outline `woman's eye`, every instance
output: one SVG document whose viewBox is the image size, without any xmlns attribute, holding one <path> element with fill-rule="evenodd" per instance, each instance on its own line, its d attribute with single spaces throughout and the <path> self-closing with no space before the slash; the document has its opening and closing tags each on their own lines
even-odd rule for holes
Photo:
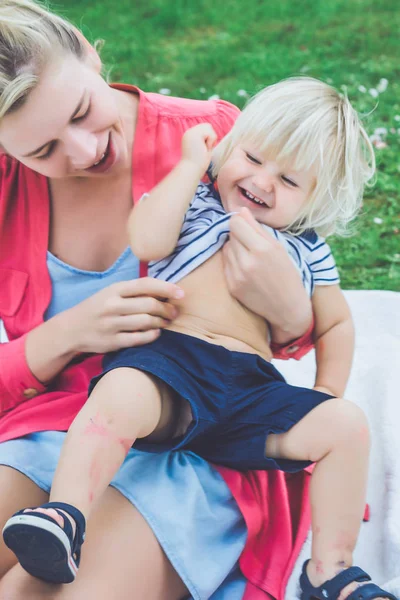
<svg viewBox="0 0 400 600">
<path fill-rule="evenodd" d="M 296 188 L 299 186 L 293 180 L 283 175 L 281 177 L 283 181 L 292 187 Z"/>
<path fill-rule="evenodd" d="M 56 146 L 56 142 L 52 142 L 49 146 L 49 147 L 46 153 L 42 155 L 35 157 L 40 160 L 44 160 L 48 158 L 52 155 L 54 151 Z"/>
<path fill-rule="evenodd" d="M 252 162 L 259 165 L 263 164 L 261 162 L 261 161 L 256 158 L 252 155 L 246 152 L 246 157 Z"/>
<path fill-rule="evenodd" d="M 84 114 L 77 116 L 73 119 L 74 124 L 75 123 L 83 120 L 89 116 L 91 109 L 91 104 L 89 104 Z"/>
</svg>

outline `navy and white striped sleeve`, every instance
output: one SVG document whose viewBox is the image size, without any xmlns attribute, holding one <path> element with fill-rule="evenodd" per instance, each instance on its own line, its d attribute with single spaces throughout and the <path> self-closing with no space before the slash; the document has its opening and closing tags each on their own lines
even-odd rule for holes
<svg viewBox="0 0 400 600">
<path fill-rule="evenodd" d="M 340 279 L 336 264 L 330 248 L 323 238 L 312 232 L 313 235 L 302 235 L 297 237 L 304 250 L 304 254 L 308 267 L 311 271 L 314 285 L 326 286 L 329 285 L 336 285 L 340 283 Z"/>
<path fill-rule="evenodd" d="M 225 212 L 219 199 L 213 190 L 211 184 L 205 184 L 201 182 L 198 187 L 195 195 L 185 215 L 180 235 L 174 250 L 169 256 L 157 261 L 149 262 L 148 271 L 150 276 L 167 281 L 177 282 L 203 263 L 222 247 L 229 235 L 229 215 Z"/>
</svg>

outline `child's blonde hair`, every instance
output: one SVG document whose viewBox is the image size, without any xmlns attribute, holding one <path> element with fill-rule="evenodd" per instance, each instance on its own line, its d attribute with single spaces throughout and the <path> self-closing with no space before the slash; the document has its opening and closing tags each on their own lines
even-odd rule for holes
<svg viewBox="0 0 400 600">
<path fill-rule="evenodd" d="M 308 201 L 294 222 L 287 225 L 286 230 L 299 234 L 306 229 L 313 229 L 319 234 L 325 236 L 334 233 L 345 234 L 349 223 L 361 206 L 364 186 L 375 174 L 375 161 L 373 148 L 356 112 L 345 95 L 339 93 L 332 87 L 318 80 L 306 76 L 284 80 L 261 91 L 250 100 L 229 133 L 217 146 L 213 155 L 213 173 L 215 177 L 236 146 L 247 142 L 256 147 L 262 155 L 296 171 L 313 169 L 316 174 L 316 184 Z"/>
<path fill-rule="evenodd" d="M 80 59 L 84 59 L 87 54 L 89 46 L 73 25 L 64 19 L 50 12 L 42 5 L 31 0 L 1 0 L 0 5 L 0 119 L 22 105 L 30 93 L 38 83 L 40 74 L 44 67 L 60 52 L 68 52 Z"/>
</svg>

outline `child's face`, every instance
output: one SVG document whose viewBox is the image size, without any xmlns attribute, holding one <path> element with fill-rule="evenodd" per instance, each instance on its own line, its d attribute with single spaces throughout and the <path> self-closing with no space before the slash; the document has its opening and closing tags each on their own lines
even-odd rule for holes
<svg viewBox="0 0 400 600">
<path fill-rule="evenodd" d="M 231 155 L 219 171 L 218 176 L 218 188 L 224 208 L 228 212 L 235 212 L 244 207 L 249 208 L 256 220 L 277 229 L 285 227 L 294 221 L 310 196 L 316 182 L 314 174 L 310 171 L 282 170 L 277 162 L 266 160 L 261 153 L 247 143 L 235 148 Z"/>
</svg>

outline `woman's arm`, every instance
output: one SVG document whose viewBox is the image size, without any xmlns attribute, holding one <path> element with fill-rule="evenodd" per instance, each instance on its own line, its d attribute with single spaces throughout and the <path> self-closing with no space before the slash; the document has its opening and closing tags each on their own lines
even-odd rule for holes
<svg viewBox="0 0 400 600">
<path fill-rule="evenodd" d="M 317 286 L 313 295 L 313 306 L 315 318 L 315 342 L 317 369 L 315 388 L 332 394 L 339 397 L 343 396 L 350 373 L 354 350 L 354 329 L 351 314 L 343 293 L 338 285 L 330 286 Z"/>
<path fill-rule="evenodd" d="M 0 413 L 11 409 L 45 389 L 43 385 L 49 383 L 73 358 L 82 353 L 103 353 L 153 341 L 164 327 L 178 315 L 178 310 L 173 304 L 174 300 L 182 298 L 183 292 L 177 285 L 149 278 L 143 278 L 114 284 L 100 291 L 74 307 L 65 311 L 43 323 L 21 338 L 8 343 L 0 344 Z"/>
<path fill-rule="evenodd" d="M 133 252 L 139 259 L 144 261 L 157 260 L 169 255 L 175 248 L 178 240 L 185 214 L 194 195 L 198 184 L 209 164 L 211 156 L 211 152 L 217 137 L 211 125 L 205 123 L 196 126 L 186 131 L 182 139 L 182 157 L 180 161 L 165 178 L 158 183 L 145 198 L 134 207 L 129 218 L 128 227 L 130 242 Z"/>
</svg>

